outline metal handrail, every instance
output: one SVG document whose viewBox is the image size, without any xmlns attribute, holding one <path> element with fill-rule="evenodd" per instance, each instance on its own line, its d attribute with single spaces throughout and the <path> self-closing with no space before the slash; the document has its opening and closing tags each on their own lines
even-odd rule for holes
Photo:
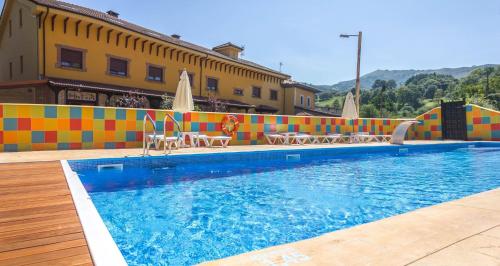
<svg viewBox="0 0 500 266">
<path fill-rule="evenodd" d="M 171 115 L 168 113 L 167 112 L 164 118 L 163 129 L 164 137 L 166 137 L 166 126 L 167 118 L 169 118 L 173 121 L 176 126 L 179 133 L 178 135 L 177 133 L 177 142 L 178 144 L 181 137 L 181 133 L 182 131 L 180 125 L 176 119 Z M 166 146 L 165 144 L 164 150 L 166 150 Z"/>
<path fill-rule="evenodd" d="M 155 122 L 149 114 L 150 113 L 146 113 L 143 120 L 143 156 L 147 154 L 149 154 L 149 146 L 147 149 L 146 144 L 147 139 L 146 136 L 146 124 L 149 120 L 153 126 L 154 131 L 153 132 L 153 142 L 157 141 L 156 140 L 156 124 Z"/>
</svg>

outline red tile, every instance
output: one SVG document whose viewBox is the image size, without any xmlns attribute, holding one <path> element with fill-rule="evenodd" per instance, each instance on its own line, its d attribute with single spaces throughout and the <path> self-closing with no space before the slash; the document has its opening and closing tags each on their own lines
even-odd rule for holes
<svg viewBox="0 0 500 266">
<path fill-rule="evenodd" d="M 203 122 L 199 124 L 200 130 L 201 131 L 207 131 L 207 123 L 205 122 Z"/>
<path fill-rule="evenodd" d="M 474 117 L 473 120 L 473 124 L 481 124 L 482 122 L 482 118 L 480 117 Z"/>
<path fill-rule="evenodd" d="M 288 124 L 288 117 L 287 116 L 283 116 L 282 119 L 282 123 L 284 124 Z"/>
<path fill-rule="evenodd" d="M 168 131 L 173 131 L 174 127 L 174 122 L 173 122 L 169 121 L 171 122 L 166 122 L 164 126 L 165 126 L 165 130 Z"/>
<path fill-rule="evenodd" d="M 48 143 L 57 143 L 57 131 L 45 131 L 45 142 Z"/>
<path fill-rule="evenodd" d="M 3 144 L 3 131 L 0 131 L 0 144 Z"/>
<path fill-rule="evenodd" d="M 81 130 L 81 119 L 70 119 L 70 130 Z"/>
<path fill-rule="evenodd" d="M 425 114 L 424 116 L 424 120 L 430 120 L 430 116 L 431 118 L 430 114 Z"/>
<path fill-rule="evenodd" d="M 305 124 L 310 124 L 311 120 L 309 117 L 306 117 L 305 120 Z"/>
<path fill-rule="evenodd" d="M 326 123 L 326 118 L 321 118 L 320 122 L 321 120 L 321 125 L 325 125 Z"/>
<path fill-rule="evenodd" d="M 0 118 L 3 118 L 3 105 L 0 105 Z"/>
<path fill-rule="evenodd" d="M 299 131 L 299 125 L 294 125 L 294 131 L 297 132 Z"/>
<path fill-rule="evenodd" d="M 125 148 L 125 142 L 116 142 L 115 144 L 115 148 Z"/>
<path fill-rule="evenodd" d="M 491 124 L 491 129 L 494 130 L 500 130 L 500 123 L 494 123 L 496 124 Z"/>
<path fill-rule="evenodd" d="M 222 130 L 221 123 L 215 123 L 215 131 L 221 131 Z"/>
<path fill-rule="evenodd" d="M 111 131 L 115 130 L 115 120 L 105 120 L 105 130 L 107 131 Z"/>
<path fill-rule="evenodd" d="M 191 121 L 191 114 L 189 111 L 187 114 L 186 112 L 183 116 L 183 120 L 187 122 Z"/>
<path fill-rule="evenodd" d="M 260 115 L 258 115 L 257 119 L 259 120 L 257 120 L 259 124 L 263 124 L 264 122 L 264 116 Z"/>
<path fill-rule="evenodd" d="M 18 130 L 31 130 L 31 119 L 29 118 L 18 118 Z"/>
<path fill-rule="evenodd" d="M 244 122 L 245 118 L 244 120 L 245 116 L 243 115 L 237 115 L 237 120 L 238 118 L 239 123 L 244 123 Z"/>
<path fill-rule="evenodd" d="M 80 143 L 69 143 L 69 148 L 72 149 L 80 149 L 82 148 L 82 144 Z"/>
<path fill-rule="evenodd" d="M 136 140 L 139 141 L 143 141 L 143 132 L 141 131 L 136 131 Z"/>
<path fill-rule="evenodd" d="M 438 131 L 438 126 L 436 125 L 431 125 L 431 131 Z"/>
<path fill-rule="evenodd" d="M 264 135 L 264 133 L 262 132 L 257 132 L 257 138 L 259 139 L 263 137 Z"/>
<path fill-rule="evenodd" d="M 379 125 L 379 131 L 382 132 L 383 132 L 383 125 Z"/>
<path fill-rule="evenodd" d="M 153 120 L 156 120 L 156 115 L 155 111 L 151 110 L 148 110 L 147 112 L 151 117 Z"/>
</svg>

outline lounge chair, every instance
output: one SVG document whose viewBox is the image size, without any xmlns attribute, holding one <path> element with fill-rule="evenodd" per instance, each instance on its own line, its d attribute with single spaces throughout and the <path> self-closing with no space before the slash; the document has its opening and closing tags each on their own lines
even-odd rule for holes
<svg viewBox="0 0 500 266">
<path fill-rule="evenodd" d="M 268 133 L 264 134 L 265 137 L 268 143 L 269 144 L 273 144 L 271 145 L 278 144 L 284 144 L 285 138 L 282 134 L 275 132 L 271 133 Z"/>
<path fill-rule="evenodd" d="M 166 136 L 162 134 L 151 134 L 147 135 L 147 144 L 146 144 L 148 151 L 153 143 L 156 150 L 157 150 L 161 147 L 162 141 L 164 145 L 164 152 L 165 154 L 168 147 L 169 153 L 171 153 L 172 148 L 178 149 L 180 147 L 181 141 L 179 137 L 173 136 Z"/>
<path fill-rule="evenodd" d="M 210 136 L 203 134 L 198 134 L 193 136 L 196 141 L 196 146 L 200 146 L 201 141 L 203 141 L 205 146 L 208 147 L 213 147 L 215 143 L 219 142 L 222 147 L 226 148 L 231 140 L 232 140 L 232 137 L 226 136 Z"/>
<path fill-rule="evenodd" d="M 364 143 L 368 143 L 373 141 L 377 139 L 375 135 L 370 135 L 369 132 L 360 132 L 356 134 L 358 139 L 358 142 Z"/>
<path fill-rule="evenodd" d="M 288 144 L 292 144 L 295 142 L 296 144 L 303 145 L 308 141 L 311 143 L 311 135 L 303 133 L 296 133 L 294 134 L 289 134 Z"/>
</svg>

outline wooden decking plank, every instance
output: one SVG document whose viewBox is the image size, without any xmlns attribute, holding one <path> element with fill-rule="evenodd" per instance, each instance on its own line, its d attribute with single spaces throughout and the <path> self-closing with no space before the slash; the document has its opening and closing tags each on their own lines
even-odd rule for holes
<svg viewBox="0 0 500 266">
<path fill-rule="evenodd" d="M 0 247 L 0 252 L 12 251 L 14 250 L 46 245 L 51 244 L 73 240 L 84 239 L 84 235 L 81 231 L 76 233 L 68 234 L 53 236 L 51 236 L 44 238 L 31 239 L 26 241 L 19 241 L 7 243 L 3 243 Z"/>
<path fill-rule="evenodd" d="M 36 207 L 19 209 L 4 211 L 0 211 L 0 222 L 4 222 L 8 220 L 14 220 L 13 218 L 19 217 L 19 219 L 23 219 L 28 216 L 33 215 L 42 214 L 49 213 L 47 214 L 55 213 L 59 211 L 70 210 L 75 210 L 74 204 L 72 203 L 62 203 L 44 207 L 45 208 Z"/>
<path fill-rule="evenodd" d="M 0 164 L 0 265 L 24 265 L 28 264 L 47 265 L 92 265 L 92 261 L 82 227 L 71 196 L 60 162 Z"/>
<path fill-rule="evenodd" d="M 87 255 L 91 261 L 91 257 L 88 254 L 88 248 L 85 246 L 79 246 L 75 247 L 50 251 L 46 251 L 39 253 L 34 254 L 30 254 L 25 256 L 16 257 L 3 260 L 0 260 L 0 265 L 26 265 L 36 263 L 40 263 L 48 261 L 64 260 L 65 258 L 69 258 L 73 257 L 77 255 Z M 70 262 L 65 265 L 73 265 Z M 50 265 L 54 265 L 54 263 Z"/>
</svg>

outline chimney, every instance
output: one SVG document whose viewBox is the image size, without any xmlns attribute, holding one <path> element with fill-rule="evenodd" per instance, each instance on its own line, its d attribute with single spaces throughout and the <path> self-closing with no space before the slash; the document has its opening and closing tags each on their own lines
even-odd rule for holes
<svg viewBox="0 0 500 266">
<path fill-rule="evenodd" d="M 112 10 L 108 10 L 106 13 L 111 16 L 118 18 L 119 17 L 119 13 L 116 12 Z"/>
<path fill-rule="evenodd" d="M 170 36 L 176 39 L 180 39 L 181 37 L 181 36 L 177 34 L 173 34 Z"/>
</svg>

